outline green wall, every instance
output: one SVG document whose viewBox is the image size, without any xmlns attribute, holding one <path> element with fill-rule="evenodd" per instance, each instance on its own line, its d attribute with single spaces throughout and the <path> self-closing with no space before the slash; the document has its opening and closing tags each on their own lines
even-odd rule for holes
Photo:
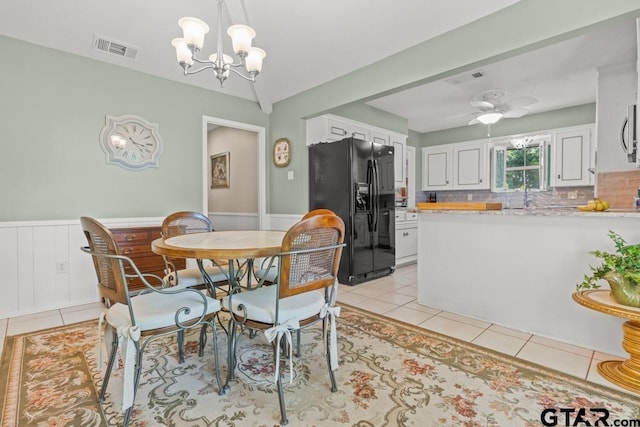
<svg viewBox="0 0 640 427">
<path fill-rule="evenodd" d="M 82 215 L 101 217 L 161 216 L 178 209 L 200 210 L 202 206 L 202 116 L 209 116 L 267 127 L 267 213 L 305 213 L 308 205 L 308 170 L 305 140 L 305 118 L 328 112 L 343 113 L 351 118 L 406 133 L 406 121 L 365 106 L 363 102 L 402 88 L 413 87 L 473 68 L 522 51 L 558 41 L 599 22 L 623 15 L 640 14 L 638 0 L 562 0 L 522 0 L 511 7 L 275 104 L 271 116 L 262 113 L 256 103 L 96 61 L 0 36 L 0 52 L 6 58 L 21 59 L 0 69 L 0 179 L 0 221 L 75 219 Z M 106 115 L 137 114 L 158 125 L 165 145 L 159 168 L 132 172 L 105 163 L 105 157 L 98 144 L 98 136 Z M 274 140 L 286 136 L 293 142 L 293 156 L 289 168 L 273 168 L 270 152 Z M 409 132 L 409 145 L 422 145 L 419 135 Z M 294 180 L 287 180 L 287 171 L 294 171 Z"/>
<path fill-rule="evenodd" d="M 0 51 L 5 58 L 21 58 L 17 64 L 0 67 L 0 121 L 2 154 L 0 158 L 0 198 L 2 205 L 0 221 L 51 219 L 75 219 L 82 215 L 113 217 L 163 216 L 175 210 L 202 210 L 202 117 L 206 115 L 268 127 L 268 116 L 262 113 L 255 103 L 119 67 L 0 36 Z M 164 142 L 164 152 L 160 160 L 160 168 L 133 172 L 105 163 L 105 156 L 98 143 L 98 135 L 105 122 L 105 115 L 118 115 L 137 114 L 158 125 Z"/>
</svg>

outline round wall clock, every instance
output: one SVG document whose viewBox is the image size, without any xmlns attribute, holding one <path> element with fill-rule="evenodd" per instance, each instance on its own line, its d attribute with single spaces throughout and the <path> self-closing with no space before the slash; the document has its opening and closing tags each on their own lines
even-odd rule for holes
<svg viewBox="0 0 640 427">
<path fill-rule="evenodd" d="M 100 145 L 106 155 L 106 163 L 111 164 L 116 164 L 128 170 L 141 170 L 145 168 L 159 166 L 159 159 L 163 150 L 162 141 L 157 124 L 150 123 L 138 116 L 132 115 L 125 115 L 121 116 L 106 116 L 106 123 L 100 133 Z"/>
<path fill-rule="evenodd" d="M 289 164 L 291 157 L 291 146 L 290 141 L 286 138 L 281 138 L 276 140 L 273 147 L 273 162 L 276 167 L 285 167 Z"/>
</svg>

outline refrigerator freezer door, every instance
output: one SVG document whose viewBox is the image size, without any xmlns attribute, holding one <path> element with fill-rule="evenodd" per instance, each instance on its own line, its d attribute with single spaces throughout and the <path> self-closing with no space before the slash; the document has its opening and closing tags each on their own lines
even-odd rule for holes
<svg viewBox="0 0 640 427">
<path fill-rule="evenodd" d="M 374 270 L 381 270 L 391 268 L 395 265 L 395 199 L 394 176 L 394 147 L 377 144 L 373 144 L 373 154 L 375 169 L 377 173 L 376 182 L 376 191 L 373 196 L 376 201 L 372 204 L 375 208 L 376 225 L 372 237 L 374 264 L 373 266 Z"/>
<path fill-rule="evenodd" d="M 351 232 L 351 245 L 350 276 L 359 276 L 373 271 L 374 263 L 372 248 L 372 229 L 374 225 L 373 209 L 375 200 L 373 199 L 374 189 L 374 172 L 371 154 L 371 143 L 366 141 L 354 139 L 352 146 L 351 172 L 356 188 L 360 189 L 360 199 L 366 203 L 358 203 L 358 196 L 356 195 L 355 211 L 353 215 L 353 228 Z"/>
</svg>

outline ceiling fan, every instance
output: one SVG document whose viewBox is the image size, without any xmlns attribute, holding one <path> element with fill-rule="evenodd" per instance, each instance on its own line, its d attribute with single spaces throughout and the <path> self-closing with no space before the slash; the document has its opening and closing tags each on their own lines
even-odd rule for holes
<svg viewBox="0 0 640 427">
<path fill-rule="evenodd" d="M 474 95 L 469 103 L 471 107 L 475 108 L 479 111 L 462 115 L 461 117 L 468 116 L 474 117 L 467 123 L 470 125 L 481 123 L 486 125 L 493 124 L 503 118 L 518 118 L 523 116 L 529 112 L 524 107 L 535 103 L 539 101 L 533 96 L 525 96 L 506 102 L 502 99 L 507 95 L 506 91 L 499 89 L 492 89 L 480 92 Z"/>
</svg>

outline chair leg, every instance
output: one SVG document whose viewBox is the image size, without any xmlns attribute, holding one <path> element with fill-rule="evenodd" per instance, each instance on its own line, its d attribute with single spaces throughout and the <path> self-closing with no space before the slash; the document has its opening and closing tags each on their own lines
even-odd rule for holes
<svg viewBox="0 0 640 427">
<path fill-rule="evenodd" d="M 331 367 L 331 363 L 330 342 L 329 344 L 330 338 L 327 333 L 327 341 L 325 344 L 326 351 L 325 353 L 327 366 L 328 368 L 331 385 L 331 391 L 336 393 L 337 389 L 337 385 L 334 372 Z M 329 327 L 327 317 L 323 321 L 323 330 Z"/>
<path fill-rule="evenodd" d="M 145 347 L 146 342 L 141 347 L 138 342 L 135 343 L 136 349 L 136 362 L 134 376 L 134 391 L 133 402 L 131 406 L 126 410 L 123 421 L 123 427 L 128 427 L 129 423 L 131 419 L 131 415 L 134 407 L 135 397 L 137 395 L 137 391 L 141 375 L 142 369 L 143 352 Z"/>
<path fill-rule="evenodd" d="M 225 389 L 222 384 L 220 376 L 219 361 L 218 345 L 217 340 L 217 332 L 215 322 L 215 318 L 211 322 L 212 332 L 212 336 L 214 351 L 215 374 L 218 387 L 219 391 L 219 395 L 225 395 Z M 201 332 L 206 332 L 206 323 L 202 328 Z M 205 346 L 201 346 L 202 349 Z"/>
<path fill-rule="evenodd" d="M 282 379 L 278 377 L 277 381 L 278 393 L 279 401 L 281 416 L 281 424 L 284 425 L 288 424 L 288 420 L 287 418 L 285 405 L 283 388 L 282 383 Z"/>
<path fill-rule="evenodd" d="M 202 357 L 204 356 L 204 350 L 206 345 L 207 339 L 206 331 L 208 323 L 204 323 L 202 326 L 200 333 L 199 344 L 199 356 Z M 215 327 L 215 323 L 213 323 L 214 333 L 214 346 L 216 346 L 217 345 L 216 340 Z"/>
<path fill-rule="evenodd" d="M 230 386 L 230 382 L 235 376 L 235 366 L 236 360 L 235 355 L 237 335 L 237 326 L 234 321 L 232 316 L 228 324 L 228 354 L 227 363 L 228 369 L 226 382 L 223 388 L 226 391 Z"/>
<path fill-rule="evenodd" d="M 288 420 L 287 418 L 285 405 L 284 394 L 281 375 L 277 379 L 276 383 L 277 383 L 278 394 L 280 410 L 281 414 L 281 424 L 284 425 L 288 424 Z M 284 335 L 282 338 L 281 346 L 287 344 Z M 276 359 L 275 357 L 275 353 L 277 350 L 277 346 L 274 342 L 274 364 Z"/>
<path fill-rule="evenodd" d="M 116 359 L 118 347 L 118 339 L 117 335 L 114 330 L 112 341 L 112 350 L 109 356 L 109 359 L 106 371 L 104 376 L 102 385 L 98 400 L 99 403 L 103 403 L 105 399 L 106 390 L 114 364 Z M 108 324 L 106 327 L 110 327 Z"/>
<path fill-rule="evenodd" d="M 179 363 L 183 363 L 185 359 L 184 358 L 184 331 L 180 329 L 177 333 L 177 343 L 178 347 Z"/>
</svg>

